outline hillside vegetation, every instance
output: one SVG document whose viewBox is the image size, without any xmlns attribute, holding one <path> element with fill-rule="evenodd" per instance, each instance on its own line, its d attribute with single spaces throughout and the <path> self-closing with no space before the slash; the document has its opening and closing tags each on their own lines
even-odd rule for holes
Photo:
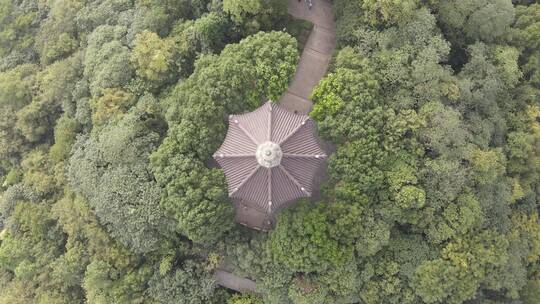
<svg viewBox="0 0 540 304">
<path fill-rule="evenodd" d="M 540 4 L 528 0 L 333 0 L 338 44 L 329 72 L 311 94 L 315 105 L 310 115 L 317 121 L 319 135 L 338 149 L 329 159 L 329 180 L 323 185 L 321 202 L 302 201 L 279 214 L 275 229 L 265 234 L 234 223 L 234 207 L 229 199 L 223 170 L 210 165 L 211 157 L 225 138 L 227 114 L 252 111 L 269 99 L 278 101 L 294 74 L 299 56 L 298 35 L 306 25 L 287 16 L 286 0 L 0 0 L 0 304 L 172 304 L 323 304 L 330 303 L 395 304 L 467 304 L 540 303 L 540 225 L 538 213 L 540 193 Z M 257 295 L 241 295 L 217 286 L 212 272 L 223 263 L 257 282 Z"/>
</svg>

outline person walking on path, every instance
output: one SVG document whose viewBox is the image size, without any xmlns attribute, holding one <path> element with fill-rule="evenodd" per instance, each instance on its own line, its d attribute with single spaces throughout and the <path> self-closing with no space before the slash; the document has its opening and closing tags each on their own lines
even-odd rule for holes
<svg viewBox="0 0 540 304">
<path fill-rule="evenodd" d="M 313 4 L 312 0 L 305 0 L 305 1 L 308 5 L 308 7 L 311 11 L 311 9 L 313 5 Z M 298 2 L 301 2 L 301 0 L 298 0 Z"/>
</svg>

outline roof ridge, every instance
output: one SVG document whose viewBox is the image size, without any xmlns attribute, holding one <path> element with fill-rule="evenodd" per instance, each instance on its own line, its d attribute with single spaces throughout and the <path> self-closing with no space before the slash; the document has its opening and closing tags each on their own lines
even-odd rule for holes
<svg viewBox="0 0 540 304">
<path fill-rule="evenodd" d="M 257 165 L 256 166 L 248 175 L 247 175 L 245 179 L 243 179 L 241 183 L 234 189 L 233 190 L 229 195 L 230 196 L 234 195 L 241 187 L 245 185 L 250 178 L 263 166 Z"/>
<path fill-rule="evenodd" d="M 296 178 L 294 178 L 286 168 L 280 164 L 278 167 L 283 171 L 289 180 L 290 180 L 298 187 L 300 191 L 309 196 L 312 194 L 308 191 L 306 189 Z"/>
<path fill-rule="evenodd" d="M 235 116 L 236 115 L 230 115 L 229 120 L 233 119 L 234 117 L 234 120 L 232 120 L 245 135 L 257 146 L 260 144 L 250 132 L 245 129 L 245 128 Z"/>
<path fill-rule="evenodd" d="M 281 146 L 283 144 L 295 134 L 304 126 L 307 124 L 305 123 L 311 119 L 308 115 L 300 115 L 300 116 L 304 116 L 308 117 L 304 120 L 292 131 L 283 139 L 278 143 Z M 300 114 L 294 114 L 293 112 L 293 115 L 298 115 Z"/>
<path fill-rule="evenodd" d="M 265 103 L 269 105 L 268 123 L 267 128 L 267 141 L 271 141 L 272 137 L 272 126 L 273 110 L 274 102 L 273 102 L 270 100 L 269 100 Z"/>
</svg>

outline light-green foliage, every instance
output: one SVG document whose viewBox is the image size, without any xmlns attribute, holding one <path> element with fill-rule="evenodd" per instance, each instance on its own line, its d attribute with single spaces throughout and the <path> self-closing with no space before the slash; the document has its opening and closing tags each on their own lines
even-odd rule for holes
<svg viewBox="0 0 540 304">
<path fill-rule="evenodd" d="M 0 73 L 0 158 L 7 159 L 15 154 L 24 150 L 25 137 L 18 132 L 16 126 L 17 119 L 16 115 L 17 111 L 26 106 L 32 101 L 32 90 L 36 82 L 37 66 L 30 64 L 20 65 L 13 69 Z"/>
<path fill-rule="evenodd" d="M 368 0 L 366 1 L 361 1 L 364 15 L 367 22 L 374 25 L 384 24 L 385 25 L 390 25 L 410 20 L 414 12 L 419 6 L 421 2 L 417 0 Z"/>
<path fill-rule="evenodd" d="M 503 236 L 491 231 L 486 231 L 476 235 L 472 238 L 467 239 L 459 238 L 447 244 L 441 252 L 441 258 L 424 262 L 416 269 L 413 281 L 417 294 L 427 303 L 461 303 L 466 300 L 473 298 L 482 281 L 488 279 L 494 272 L 499 271 L 508 261 L 508 256 L 506 252 L 508 248 L 508 242 Z"/>
<path fill-rule="evenodd" d="M 28 5 L 28 3 L 17 3 L 7 0 L 1 0 L 0 5 L 0 57 L 8 56 L 12 52 L 22 51 L 26 50 L 32 46 L 34 42 L 34 36 L 38 19 L 38 12 L 39 6 L 35 5 Z"/>
<path fill-rule="evenodd" d="M 377 136 L 377 125 L 380 121 L 381 109 L 377 107 L 376 103 L 378 95 L 378 83 L 373 77 L 370 69 L 367 67 L 359 72 L 349 69 L 339 69 L 321 81 L 312 94 L 312 97 L 315 103 L 311 116 L 318 121 L 318 126 L 322 135 L 335 142 L 343 142 L 349 140 Z"/>
<path fill-rule="evenodd" d="M 283 0 L 270 1 L 258 0 L 248 0 L 244 1 L 240 0 L 223 0 L 223 11 L 230 14 L 235 22 L 243 26 L 246 31 L 250 33 L 255 33 L 260 30 L 270 30 L 279 25 L 279 21 L 284 20 L 287 10 L 287 2 Z"/>
<path fill-rule="evenodd" d="M 320 304 L 327 303 L 332 300 L 328 290 L 324 285 L 319 284 L 315 281 L 308 277 L 298 277 L 293 280 L 293 284 L 290 285 L 289 290 L 289 296 L 293 304 L 307 304 L 311 303 L 316 304 Z"/>
<path fill-rule="evenodd" d="M 170 273 L 162 275 L 156 273 L 149 281 L 148 294 L 158 303 L 162 303 L 199 304 L 208 303 L 216 287 L 215 281 L 211 274 L 204 271 L 196 261 L 186 260 L 183 265 Z"/>
<path fill-rule="evenodd" d="M 53 162 L 59 162 L 67 159 L 71 150 L 71 146 L 75 143 L 75 137 L 79 130 L 80 126 L 75 119 L 71 118 L 67 116 L 63 116 L 58 119 L 55 129 L 54 127 L 54 144 L 49 151 L 49 156 Z"/>
<path fill-rule="evenodd" d="M 32 97 L 32 89 L 35 83 L 35 75 L 38 70 L 36 66 L 31 64 L 23 64 L 25 65 L 20 65 L 13 69 L 0 73 L 0 106 L 5 107 L 10 106 L 19 109 L 30 102 Z"/>
<path fill-rule="evenodd" d="M 398 232 L 394 232 L 388 246 L 378 254 L 370 258 L 363 260 L 361 281 L 360 297 L 366 303 L 420 303 L 419 297 L 415 295 L 414 290 L 410 284 L 410 280 L 413 275 L 415 270 L 424 260 L 433 258 L 437 256 L 436 248 L 431 247 L 422 236 L 414 234 L 401 234 Z"/>
<path fill-rule="evenodd" d="M 81 74 L 81 56 L 78 54 L 64 60 L 55 62 L 39 73 L 36 80 L 36 85 L 33 89 L 32 102 L 23 107 L 17 114 L 17 120 L 16 127 L 27 140 L 34 143 L 46 140 L 46 138 L 53 134 L 54 123 L 59 117 L 62 110 L 69 113 L 73 112 L 73 105 L 74 101 L 72 93 L 77 81 Z"/>
<path fill-rule="evenodd" d="M 426 233 L 429 240 L 433 243 L 437 244 L 459 235 L 465 235 L 482 226 L 484 219 L 484 215 L 479 202 L 473 194 L 465 194 L 460 196 L 453 202 L 445 206 L 441 214 L 437 214 L 432 220 Z"/>
<path fill-rule="evenodd" d="M 136 68 L 137 75 L 151 82 L 160 82 L 167 78 L 173 71 L 174 57 L 176 52 L 174 42 L 170 39 L 162 39 L 155 33 L 147 31 L 143 31 L 142 33 L 138 34 L 135 43 L 135 47 L 131 56 L 131 58 Z"/>
<path fill-rule="evenodd" d="M 256 296 L 254 295 L 248 294 L 240 295 L 236 294 L 227 300 L 227 304 L 263 304 L 262 300 Z"/>
<path fill-rule="evenodd" d="M 67 237 L 65 248 L 65 253 L 52 263 L 52 270 L 51 277 L 53 282 L 62 283 L 82 299 L 83 297 L 96 303 L 107 303 L 111 302 L 126 303 L 136 303 L 142 301 L 146 283 L 151 273 L 149 267 L 123 246 L 113 240 L 100 224 L 98 220 L 89 207 L 85 200 L 68 190 L 65 196 L 56 202 L 52 208 L 52 212 Z"/>
<path fill-rule="evenodd" d="M 94 127 L 101 127 L 109 122 L 118 122 L 122 117 L 133 104 L 134 102 L 134 97 L 130 93 L 120 89 L 115 89 L 107 88 L 102 91 L 102 95 L 98 97 L 94 97 L 90 102 L 92 110 L 92 122 Z"/>
<path fill-rule="evenodd" d="M 300 272 L 314 272 L 323 271 L 329 267 L 341 265 L 353 249 L 349 246 L 340 246 L 337 240 L 332 238 L 329 229 L 329 223 L 321 205 L 313 207 L 304 202 L 294 209 L 289 210 L 280 215 L 278 221 L 275 231 L 273 231 L 270 237 L 272 252 L 278 261 L 282 263 L 293 271 Z"/>
</svg>

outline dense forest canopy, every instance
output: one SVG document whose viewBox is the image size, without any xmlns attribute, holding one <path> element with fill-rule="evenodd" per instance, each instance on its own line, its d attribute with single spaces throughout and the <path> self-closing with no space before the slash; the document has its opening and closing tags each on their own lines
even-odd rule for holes
<svg viewBox="0 0 540 304">
<path fill-rule="evenodd" d="M 287 0 L 0 0 L 0 304 L 145 303 L 311 304 L 324 303 L 468 304 L 540 303 L 540 225 L 538 213 L 540 193 L 540 4 L 532 0 L 333 0 L 338 45 L 328 73 L 311 94 L 314 106 L 310 116 L 317 121 L 319 135 L 337 147 L 329 159 L 328 174 L 319 203 L 302 201 L 280 213 L 275 229 L 267 233 L 236 225 L 223 171 L 209 162 L 226 135 L 226 115 L 254 110 L 267 100 L 279 100 L 296 70 L 301 46 L 299 35 L 308 25 L 287 15 Z M 218 286 L 212 272 L 223 263 L 257 282 L 257 293 L 241 295 Z"/>
</svg>

